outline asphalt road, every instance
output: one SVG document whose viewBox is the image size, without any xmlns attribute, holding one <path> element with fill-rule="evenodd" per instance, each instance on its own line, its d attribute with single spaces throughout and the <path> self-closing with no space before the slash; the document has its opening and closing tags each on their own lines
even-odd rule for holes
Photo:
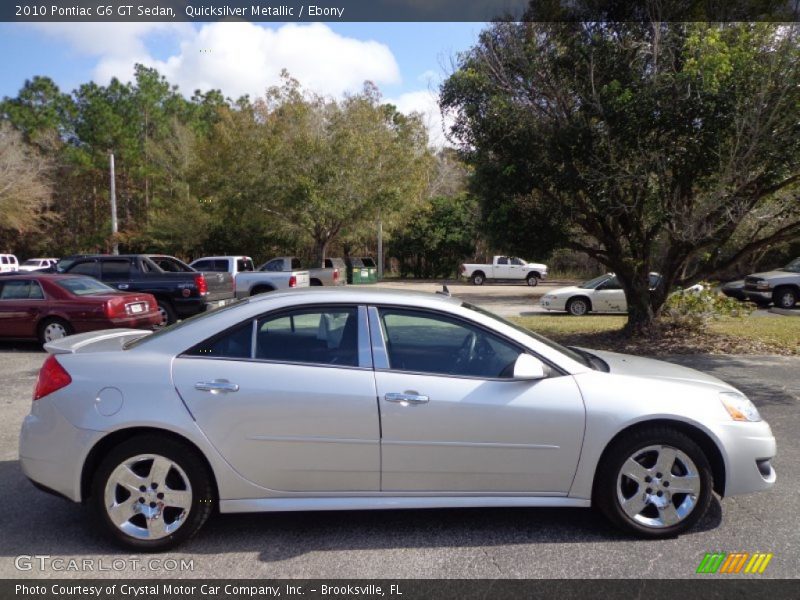
<svg viewBox="0 0 800 600">
<path fill-rule="evenodd" d="M 671 540 L 650 543 L 622 536 L 593 511 L 585 509 L 484 509 L 220 515 L 213 518 L 198 536 L 176 552 L 156 556 L 158 565 L 132 561 L 153 559 L 119 551 L 92 527 L 93 516 L 84 508 L 36 490 L 20 472 L 17 449 L 19 427 L 28 409 L 36 375 L 45 355 L 32 344 L 0 343 L 0 570 L 0 577 L 96 577 L 419 578 L 677 578 L 692 577 L 705 552 L 770 552 L 775 555 L 763 577 L 800 577 L 800 448 L 797 441 L 800 424 L 800 359 L 785 357 L 680 356 L 673 360 L 714 374 L 738 386 L 752 398 L 778 437 L 779 454 L 775 461 L 779 481 L 770 493 L 714 501 L 708 515 L 693 532 Z M 191 561 L 192 568 L 177 572 L 170 560 Z M 46 559 L 16 559 L 30 555 L 51 557 Z M 63 570 L 83 565 L 84 571 Z"/>
</svg>

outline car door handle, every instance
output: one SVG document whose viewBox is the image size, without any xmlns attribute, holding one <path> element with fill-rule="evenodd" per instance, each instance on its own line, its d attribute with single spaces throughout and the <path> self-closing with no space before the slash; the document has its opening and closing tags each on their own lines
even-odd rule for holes
<svg viewBox="0 0 800 600">
<path fill-rule="evenodd" d="M 429 397 L 424 395 L 420 395 L 416 392 L 408 391 L 410 392 L 398 393 L 387 393 L 384 398 L 388 402 L 392 402 L 399 403 L 404 406 L 415 404 L 424 404 L 429 402 Z"/>
<path fill-rule="evenodd" d="M 118 284 L 118 289 L 129 289 L 129 284 Z"/>
<path fill-rule="evenodd" d="M 219 380 L 197 382 L 195 385 L 195 389 L 202 391 L 207 391 L 213 394 L 236 392 L 239 390 L 239 385 L 220 378 Z"/>
</svg>

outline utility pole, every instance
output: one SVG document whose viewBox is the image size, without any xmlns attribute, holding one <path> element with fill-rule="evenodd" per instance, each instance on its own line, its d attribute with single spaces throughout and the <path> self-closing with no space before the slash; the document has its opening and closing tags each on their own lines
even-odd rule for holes
<svg viewBox="0 0 800 600">
<path fill-rule="evenodd" d="M 378 224 L 377 257 L 377 276 L 380 281 L 383 277 L 383 242 L 382 223 L 382 219 L 379 213 Z"/>
<path fill-rule="evenodd" d="M 114 156 L 113 151 L 109 153 L 110 162 L 109 166 L 110 170 L 110 191 L 111 213 L 111 224 L 113 245 L 112 248 L 112 254 L 117 255 L 119 254 L 119 248 L 117 238 L 118 229 L 116 196 L 115 175 L 115 169 Z"/>
</svg>

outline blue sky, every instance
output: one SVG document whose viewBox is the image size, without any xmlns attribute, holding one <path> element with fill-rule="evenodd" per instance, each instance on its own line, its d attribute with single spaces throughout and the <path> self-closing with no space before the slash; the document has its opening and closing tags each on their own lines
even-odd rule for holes
<svg viewBox="0 0 800 600">
<path fill-rule="evenodd" d="M 49 75 L 64 91 L 70 91 L 82 83 L 91 80 L 104 84 L 113 76 L 128 80 L 135 62 L 142 62 L 158 68 L 188 96 L 196 88 L 216 87 L 234 98 L 243 93 L 258 95 L 276 79 L 280 68 L 286 67 L 308 88 L 335 96 L 357 89 L 366 78 L 375 81 L 385 96 L 405 111 L 418 110 L 430 115 L 430 128 L 441 128 L 441 122 L 435 110 L 435 91 L 456 53 L 471 47 L 481 28 L 480 23 L 338 23 L 316 24 L 242 23 L 191 24 L 187 23 L 77 23 L 21 24 L 1 23 L 0 28 L 0 51 L 5 58 L 0 79 L 0 96 L 15 96 L 25 80 L 35 75 Z"/>
</svg>

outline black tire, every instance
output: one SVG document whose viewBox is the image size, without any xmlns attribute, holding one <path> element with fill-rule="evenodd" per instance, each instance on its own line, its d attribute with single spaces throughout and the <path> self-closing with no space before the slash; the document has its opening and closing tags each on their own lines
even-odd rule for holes
<svg viewBox="0 0 800 600">
<path fill-rule="evenodd" d="M 581 297 L 571 298 L 566 305 L 566 309 L 569 314 L 575 316 L 583 316 L 591 312 L 592 307 L 590 302 L 588 299 Z"/>
<path fill-rule="evenodd" d="M 539 279 L 538 275 L 532 273 L 527 276 L 526 281 L 527 285 L 531 287 L 535 287 L 539 284 Z"/>
<path fill-rule="evenodd" d="M 473 285 L 478 285 L 478 286 L 482 285 L 485 281 L 485 277 L 484 273 L 483 273 L 479 271 L 479 272 L 474 273 L 471 278 L 471 281 Z"/>
<path fill-rule="evenodd" d="M 162 317 L 161 323 L 156 324 L 159 328 L 174 324 L 177 320 L 177 316 L 174 308 L 169 300 L 158 299 L 157 301 L 158 309 Z"/>
<path fill-rule="evenodd" d="M 777 308 L 789 309 L 793 308 L 797 302 L 798 298 L 798 293 L 794 288 L 786 286 L 778 287 L 773 293 L 773 303 Z"/>
<path fill-rule="evenodd" d="M 274 288 L 267 286 L 255 286 L 250 292 L 250 296 L 255 296 L 257 295 L 274 291 Z"/>
<path fill-rule="evenodd" d="M 607 449 L 596 472 L 592 503 L 616 526 L 639 537 L 654 539 L 673 537 L 682 533 L 694 526 L 705 514 L 712 500 L 713 476 L 709 462 L 699 445 L 686 435 L 674 429 L 664 426 L 654 426 L 635 431 L 617 440 Z M 642 486 L 652 486 L 644 489 L 644 497 L 670 499 L 660 500 L 674 505 L 679 502 L 679 508 L 694 498 L 693 508 L 674 525 L 646 525 L 629 516 L 622 507 L 619 490 L 636 483 L 620 474 L 626 461 L 640 451 L 654 446 L 662 446 L 675 449 L 689 458 L 696 468 L 696 477 L 691 478 L 699 483 L 699 491 L 696 495 L 679 493 L 669 494 L 669 477 L 681 477 L 680 473 L 665 474 L 659 479 L 644 480 L 627 500 L 636 499 L 642 492 Z M 639 516 L 655 513 L 659 519 L 662 511 L 653 504 L 647 504 Z M 672 469 L 681 471 L 680 453 Z M 648 495 L 649 491 L 659 496 Z M 658 464 L 652 468 L 657 471 Z"/>
<path fill-rule="evenodd" d="M 39 341 L 42 345 L 57 338 L 48 339 L 48 332 L 52 327 L 50 326 L 60 327 L 64 332 L 65 336 L 72 335 L 73 329 L 69 322 L 56 317 L 52 317 L 44 320 L 38 325 L 37 332 L 37 336 Z"/>
<path fill-rule="evenodd" d="M 197 533 L 211 514 L 216 504 L 213 479 L 208 467 L 196 451 L 185 444 L 173 439 L 151 434 L 144 434 L 128 439 L 110 451 L 95 472 L 92 483 L 90 505 L 104 533 L 126 549 L 145 552 L 160 552 L 168 550 L 186 541 Z M 150 454 L 164 457 L 179 467 L 188 478 L 191 488 L 192 501 L 185 519 L 174 532 L 157 539 L 142 539 L 126 533 L 111 521 L 106 507 L 105 496 L 107 483 L 117 467 L 135 457 Z M 169 477 L 175 476 L 177 471 L 172 470 Z M 166 511 L 162 520 L 166 523 Z M 131 498 L 137 493 L 134 491 Z"/>
</svg>

